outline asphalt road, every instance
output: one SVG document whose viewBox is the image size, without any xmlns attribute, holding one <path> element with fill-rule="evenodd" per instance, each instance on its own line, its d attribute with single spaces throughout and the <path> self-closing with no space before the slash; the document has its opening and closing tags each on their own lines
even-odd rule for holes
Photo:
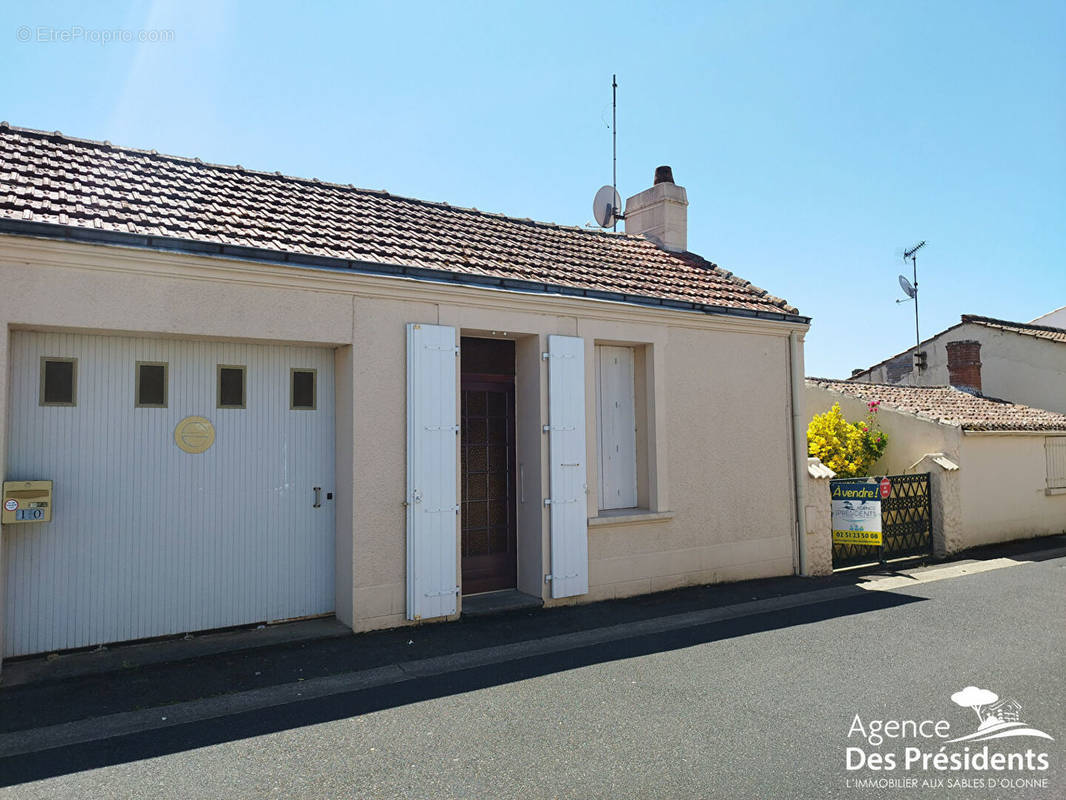
<svg viewBox="0 0 1066 800">
<path fill-rule="evenodd" d="M 1057 558 L 781 611 L 641 637 L 133 735 L 6 759 L 0 764 L 1 798 L 192 798 L 331 797 L 360 798 L 933 798 L 1063 798 L 1066 790 L 1066 558 Z M 946 721 L 952 738 L 976 731 L 976 713 L 953 703 L 950 696 L 971 684 L 1020 702 L 1022 720 L 1055 740 L 1030 737 L 952 744 L 935 735 L 889 739 L 876 746 L 851 729 L 855 720 Z M 906 747 L 928 754 L 965 752 L 1047 753 L 1048 770 L 903 769 Z M 900 758 L 896 770 L 846 769 L 847 747 Z"/>
</svg>

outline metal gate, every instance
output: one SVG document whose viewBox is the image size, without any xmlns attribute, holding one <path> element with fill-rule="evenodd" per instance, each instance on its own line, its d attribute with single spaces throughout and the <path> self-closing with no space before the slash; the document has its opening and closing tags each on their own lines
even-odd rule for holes
<svg viewBox="0 0 1066 800">
<path fill-rule="evenodd" d="M 883 563 L 890 559 L 932 555 L 932 515 L 930 493 L 930 473 L 887 476 L 891 484 L 889 498 L 881 500 L 882 532 L 882 546 L 833 543 L 833 568 L 873 563 Z"/>
</svg>

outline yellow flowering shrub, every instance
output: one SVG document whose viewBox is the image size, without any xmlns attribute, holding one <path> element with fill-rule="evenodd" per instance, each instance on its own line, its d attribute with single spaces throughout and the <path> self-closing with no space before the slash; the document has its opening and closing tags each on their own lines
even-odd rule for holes
<svg viewBox="0 0 1066 800">
<path fill-rule="evenodd" d="M 868 475 L 872 466 L 883 454 L 887 446 L 887 437 L 879 428 L 876 422 L 876 415 L 879 403 L 875 401 L 868 404 L 868 412 L 865 420 L 857 423 L 849 422 L 842 413 L 838 403 L 825 413 L 813 417 L 807 431 L 809 455 L 817 457 L 840 477 L 856 477 Z"/>
</svg>

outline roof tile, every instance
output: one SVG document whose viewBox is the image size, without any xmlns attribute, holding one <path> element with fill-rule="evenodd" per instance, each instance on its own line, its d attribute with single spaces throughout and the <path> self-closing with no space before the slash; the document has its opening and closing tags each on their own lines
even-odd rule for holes
<svg viewBox="0 0 1066 800">
<path fill-rule="evenodd" d="M 1066 343 L 1066 330 L 1052 327 L 1025 323 L 1021 323 L 974 315 L 962 315 L 962 321 L 981 325 L 987 327 L 1058 342 Z"/>
<path fill-rule="evenodd" d="M 1012 403 L 1001 399 L 972 394 L 950 386 L 927 387 L 856 382 L 816 378 L 807 378 L 807 384 L 867 401 L 878 401 L 885 407 L 912 414 L 940 423 L 957 426 L 969 431 L 1066 431 L 1066 415 L 1050 411 Z"/>
<path fill-rule="evenodd" d="M 75 227 L 130 232 L 161 232 L 173 238 L 353 260 L 374 260 L 382 264 L 441 270 L 667 300 L 687 301 L 716 307 L 797 315 L 791 305 L 693 253 L 671 253 L 642 237 L 536 222 L 340 185 L 221 165 L 9 126 L 0 128 L 0 171 L 10 191 L 0 199 L 0 219 L 23 219 Z"/>
</svg>

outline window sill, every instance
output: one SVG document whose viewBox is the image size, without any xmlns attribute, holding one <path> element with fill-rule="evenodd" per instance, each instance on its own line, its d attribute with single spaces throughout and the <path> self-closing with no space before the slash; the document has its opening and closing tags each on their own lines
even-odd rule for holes
<svg viewBox="0 0 1066 800">
<path fill-rule="evenodd" d="M 1066 487 L 1057 487 L 1055 488 L 1045 488 L 1045 495 L 1061 495 L 1066 494 Z"/>
<path fill-rule="evenodd" d="M 674 516 L 674 511 L 653 511 L 642 509 L 617 509 L 619 510 L 601 511 L 599 515 L 588 519 L 589 528 L 645 524 L 665 522 L 671 520 Z"/>
</svg>

